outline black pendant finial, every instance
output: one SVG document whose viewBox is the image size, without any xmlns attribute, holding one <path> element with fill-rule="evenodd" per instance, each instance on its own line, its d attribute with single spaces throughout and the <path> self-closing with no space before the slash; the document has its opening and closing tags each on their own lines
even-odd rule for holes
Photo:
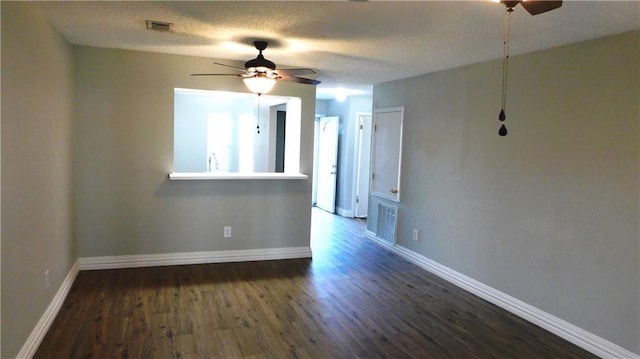
<svg viewBox="0 0 640 359">
<path fill-rule="evenodd" d="M 504 137 L 505 136 L 506 136 L 508 132 L 506 127 L 503 123 L 499 130 L 499 135 Z"/>
<path fill-rule="evenodd" d="M 508 132 L 506 126 L 505 127 L 504 122 L 506 119 L 506 115 L 504 109 L 501 109 L 498 119 L 502 122 L 502 126 L 500 127 L 499 132 L 498 132 L 500 136 L 506 136 Z"/>
</svg>

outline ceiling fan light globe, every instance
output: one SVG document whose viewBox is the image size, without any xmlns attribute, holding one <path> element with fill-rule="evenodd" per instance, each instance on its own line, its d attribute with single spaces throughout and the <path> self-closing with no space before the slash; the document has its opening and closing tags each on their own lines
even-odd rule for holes
<svg viewBox="0 0 640 359">
<path fill-rule="evenodd" d="M 270 92 L 273 88 L 276 82 L 275 79 L 264 76 L 257 76 L 253 77 L 244 78 L 243 80 L 245 84 L 250 91 L 259 95 Z"/>
</svg>

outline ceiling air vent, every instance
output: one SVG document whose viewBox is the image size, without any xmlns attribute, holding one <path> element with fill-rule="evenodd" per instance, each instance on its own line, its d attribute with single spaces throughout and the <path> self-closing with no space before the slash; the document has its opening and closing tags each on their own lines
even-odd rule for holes
<svg viewBox="0 0 640 359">
<path fill-rule="evenodd" d="M 172 23 L 156 21 L 152 20 L 147 20 L 146 23 L 146 27 L 148 30 L 152 30 L 156 31 L 165 32 L 171 31 L 171 26 L 173 25 Z"/>
</svg>

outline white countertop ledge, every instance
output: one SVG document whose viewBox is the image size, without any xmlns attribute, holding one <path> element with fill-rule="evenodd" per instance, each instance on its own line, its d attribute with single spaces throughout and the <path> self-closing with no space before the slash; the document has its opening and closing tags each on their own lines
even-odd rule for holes
<svg viewBox="0 0 640 359">
<path fill-rule="evenodd" d="M 244 179 L 259 180 L 303 180 L 308 179 L 308 175 L 300 173 L 272 173 L 268 172 L 246 173 L 210 173 L 188 172 L 173 172 L 169 174 L 169 180 L 246 180 Z"/>
</svg>

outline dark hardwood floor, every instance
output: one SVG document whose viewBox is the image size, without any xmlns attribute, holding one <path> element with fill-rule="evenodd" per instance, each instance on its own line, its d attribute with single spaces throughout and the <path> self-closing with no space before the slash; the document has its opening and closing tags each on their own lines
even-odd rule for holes
<svg viewBox="0 0 640 359">
<path fill-rule="evenodd" d="M 313 260 L 308 259 L 93 271 L 84 271 L 79 274 L 59 314 L 39 348 L 35 358 L 594 358 L 591 354 L 432 275 L 364 238 L 365 221 L 346 219 L 313 209 Z"/>
</svg>

